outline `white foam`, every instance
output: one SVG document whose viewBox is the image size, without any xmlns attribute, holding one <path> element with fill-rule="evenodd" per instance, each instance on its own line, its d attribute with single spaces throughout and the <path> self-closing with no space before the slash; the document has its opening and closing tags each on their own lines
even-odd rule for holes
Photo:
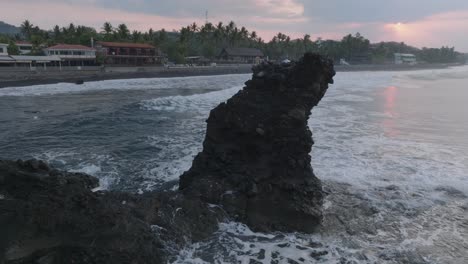
<svg viewBox="0 0 468 264">
<path fill-rule="evenodd" d="M 84 161 L 83 155 L 76 151 L 71 150 L 67 151 L 47 151 L 35 156 L 36 159 L 43 160 L 53 165 L 57 164 L 61 167 L 65 167 L 68 172 L 83 173 L 99 178 L 99 187 L 95 188 L 93 191 L 107 190 L 112 185 L 118 182 L 119 176 L 116 171 L 107 171 L 103 172 L 102 168 L 104 163 L 112 162 L 112 158 L 108 155 L 90 154 L 92 162 L 88 161 Z"/>
<path fill-rule="evenodd" d="M 207 114 L 213 107 L 222 102 L 228 99 L 242 88 L 242 86 L 235 86 L 228 89 L 217 91 L 210 92 L 202 94 L 198 94 L 186 96 L 174 96 L 164 97 L 142 101 L 141 105 L 143 109 L 157 111 L 182 112 L 198 112 L 203 114 Z"/>
<path fill-rule="evenodd" d="M 196 88 L 213 89 L 219 89 L 220 82 L 228 87 L 241 84 L 250 77 L 248 74 L 234 74 L 232 75 L 202 76 L 190 77 L 162 78 L 125 79 L 121 80 L 110 80 L 90 82 L 86 82 L 82 85 L 78 85 L 71 83 L 64 83 L 39 85 L 20 87 L 9 87 L 0 89 L 0 96 L 31 96 L 48 95 L 70 93 L 80 93 L 90 91 L 119 90 L 134 90 L 157 89 L 192 89 Z"/>
<path fill-rule="evenodd" d="M 95 175 L 100 172 L 101 172 L 101 167 L 98 166 L 93 164 L 84 164 L 78 169 L 73 169 L 69 171 L 72 172 L 78 172 L 87 174 L 91 175 Z"/>
</svg>

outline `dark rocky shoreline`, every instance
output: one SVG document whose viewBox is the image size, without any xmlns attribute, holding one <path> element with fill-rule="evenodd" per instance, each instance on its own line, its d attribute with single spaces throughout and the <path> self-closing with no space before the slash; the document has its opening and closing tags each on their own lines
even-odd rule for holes
<svg viewBox="0 0 468 264">
<path fill-rule="evenodd" d="M 233 220 L 245 223 L 254 230 L 265 231 L 289 231 L 312 232 L 322 221 L 322 204 L 324 195 L 320 181 L 314 174 L 310 162 L 310 152 L 313 142 L 307 123 L 311 110 L 323 97 L 335 73 L 331 61 L 315 54 L 306 54 L 300 61 L 287 64 L 263 64 L 254 68 L 253 78 L 246 83 L 246 87 L 231 98 L 211 111 L 202 152 L 197 155 L 190 170 L 181 176 L 179 190 L 173 191 L 167 189 L 140 195 L 113 191 L 92 191 L 99 184 L 96 178 L 83 174 L 58 171 L 41 161 L 0 161 L 0 263 L 165 263 L 186 244 L 205 240 L 218 230 L 218 222 Z"/>
</svg>

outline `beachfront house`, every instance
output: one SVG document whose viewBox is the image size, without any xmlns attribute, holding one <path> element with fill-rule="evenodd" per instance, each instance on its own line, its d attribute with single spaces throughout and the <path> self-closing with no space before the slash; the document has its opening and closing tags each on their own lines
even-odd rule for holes
<svg viewBox="0 0 468 264">
<path fill-rule="evenodd" d="M 60 44 L 44 49 L 47 56 L 58 56 L 62 61 L 62 65 L 73 66 L 81 66 L 96 65 L 96 49 L 89 47 L 81 45 Z"/>
<path fill-rule="evenodd" d="M 162 56 L 160 56 L 159 51 L 153 46 L 148 44 L 136 43 L 108 42 L 97 42 L 96 46 L 99 56 L 103 56 L 104 64 L 109 65 L 132 66 L 145 66 L 159 64 L 161 63 Z"/>
<path fill-rule="evenodd" d="M 396 53 L 394 54 L 395 64 L 402 65 L 400 64 L 415 65 L 417 64 L 417 60 L 415 55 L 413 54 Z"/>
<path fill-rule="evenodd" d="M 219 60 L 223 62 L 238 63 L 243 63 L 258 64 L 263 60 L 264 56 L 263 52 L 261 50 L 253 48 L 224 48 L 219 55 Z"/>
<path fill-rule="evenodd" d="M 0 66 L 10 66 L 14 65 L 14 61 L 8 54 L 7 47 L 8 49 L 8 44 L 2 43 L 0 43 Z"/>
<path fill-rule="evenodd" d="M 23 41 L 18 41 L 15 43 L 19 50 L 21 56 L 22 55 L 31 53 L 33 47 L 32 43 L 27 42 Z"/>
<path fill-rule="evenodd" d="M 6 56 L 8 55 L 8 51 L 7 51 L 9 44 L 1 43 L 0 44 L 0 56 Z"/>
</svg>

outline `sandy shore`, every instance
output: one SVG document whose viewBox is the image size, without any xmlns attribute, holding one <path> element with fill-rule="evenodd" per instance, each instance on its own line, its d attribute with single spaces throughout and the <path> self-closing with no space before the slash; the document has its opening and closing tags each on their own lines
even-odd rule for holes
<svg viewBox="0 0 468 264">
<path fill-rule="evenodd" d="M 170 68 L 159 67 L 155 68 L 139 70 L 134 70 L 138 68 L 121 67 L 109 68 L 105 71 L 97 70 L 69 71 L 39 71 L 35 72 L 25 71 L 5 71 L 0 68 L 0 88 L 28 86 L 45 84 L 66 83 L 75 83 L 79 81 L 85 82 L 118 79 L 153 78 L 181 77 L 194 76 L 204 76 L 230 74 L 246 74 L 251 73 L 251 65 L 234 65 L 232 66 L 208 67 L 192 67 Z M 459 66 L 459 64 L 426 64 L 422 65 L 355 65 L 349 66 L 335 65 L 336 72 L 365 71 L 405 71 L 435 69 L 442 69 L 455 66 Z"/>
</svg>

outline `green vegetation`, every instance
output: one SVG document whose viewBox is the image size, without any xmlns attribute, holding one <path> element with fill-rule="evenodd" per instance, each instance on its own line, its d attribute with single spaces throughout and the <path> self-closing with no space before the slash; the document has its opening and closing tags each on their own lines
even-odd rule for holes
<svg viewBox="0 0 468 264">
<path fill-rule="evenodd" d="M 456 62 L 462 58 L 461 54 L 455 51 L 454 47 L 430 48 L 419 49 L 399 42 L 384 42 L 373 44 L 359 33 L 346 35 L 340 40 L 323 40 L 319 37 L 314 41 L 308 33 L 301 38 L 293 39 L 285 34 L 279 33 L 267 42 L 258 36 L 255 31 L 250 31 L 243 27 L 239 27 L 232 21 L 227 24 L 220 22 L 216 24 L 208 23 L 200 26 L 194 23 L 182 28 L 178 31 L 168 32 L 164 29 L 156 31 L 150 28 L 146 33 L 129 29 L 126 24 L 120 24 L 115 27 L 109 22 L 105 22 L 99 32 L 93 28 L 85 26 L 70 24 L 64 27 L 55 26 L 52 30 L 43 30 L 26 19 L 20 26 L 21 34 L 11 35 L 0 35 L 0 42 L 9 43 L 16 40 L 23 40 L 30 41 L 33 45 L 32 54 L 39 54 L 43 44 L 49 46 L 59 43 L 89 45 L 92 37 L 95 41 L 132 42 L 139 43 L 146 43 L 154 45 L 167 55 L 169 60 L 178 63 L 183 63 L 186 56 L 203 56 L 210 59 L 215 58 L 224 47 L 247 47 L 261 49 L 270 60 L 297 59 L 305 52 L 317 52 L 328 56 L 337 61 L 344 59 L 352 64 L 365 63 L 393 63 L 394 53 L 411 53 L 416 55 L 418 60 L 433 63 L 445 63 Z M 17 49 L 11 44 L 11 52 L 15 53 Z"/>
<path fill-rule="evenodd" d="M 9 44 L 8 48 L 7 46 L 7 51 L 9 55 L 19 55 L 20 53 L 20 51 L 18 47 L 15 43 L 16 42 L 10 41 Z"/>
</svg>

